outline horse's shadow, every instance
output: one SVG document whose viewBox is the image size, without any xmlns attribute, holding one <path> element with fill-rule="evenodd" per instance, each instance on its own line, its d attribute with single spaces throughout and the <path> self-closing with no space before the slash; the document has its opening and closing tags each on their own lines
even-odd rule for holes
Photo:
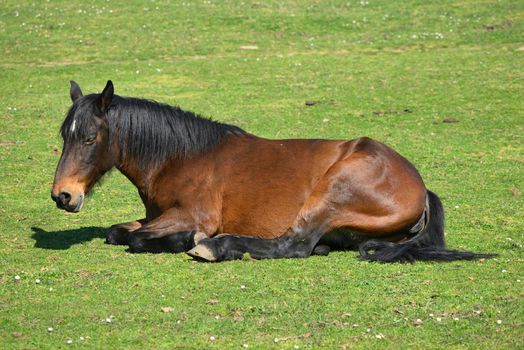
<svg viewBox="0 0 524 350">
<path fill-rule="evenodd" d="M 35 247 L 38 248 L 54 250 L 65 250 L 76 244 L 78 244 L 98 238 L 105 238 L 107 234 L 107 229 L 100 227 L 84 227 L 76 229 L 57 231 L 46 231 L 37 227 L 31 227 L 33 234 L 31 237 L 35 240 Z"/>
</svg>

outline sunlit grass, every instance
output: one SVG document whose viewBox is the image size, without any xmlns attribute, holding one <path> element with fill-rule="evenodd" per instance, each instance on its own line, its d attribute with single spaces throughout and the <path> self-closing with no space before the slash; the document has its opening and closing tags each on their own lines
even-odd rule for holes
<svg viewBox="0 0 524 350">
<path fill-rule="evenodd" d="M 519 1 L 365 1 L 227 2 L 95 1 L 3 2 L 0 11 L 0 93 L 0 266 L 0 348 L 186 348 L 306 348 L 515 348 L 522 346 L 524 190 L 523 3 Z M 57 131 L 69 106 L 69 79 L 77 80 L 85 92 L 100 91 L 109 78 L 115 83 L 116 94 L 149 98 L 177 105 L 269 138 L 309 137 L 346 139 L 367 135 L 391 145 L 418 166 L 428 187 L 441 195 L 447 212 L 447 237 L 450 247 L 501 254 L 497 259 L 474 262 L 398 264 L 374 264 L 358 261 L 356 252 L 342 252 L 301 260 L 237 261 L 218 264 L 193 263 L 186 255 L 130 255 L 124 248 L 102 244 L 105 226 L 143 217 L 143 209 L 135 189 L 124 177 L 114 171 L 89 199 L 83 212 L 76 215 L 57 210 L 49 198 L 50 187 L 62 145 Z"/>
</svg>

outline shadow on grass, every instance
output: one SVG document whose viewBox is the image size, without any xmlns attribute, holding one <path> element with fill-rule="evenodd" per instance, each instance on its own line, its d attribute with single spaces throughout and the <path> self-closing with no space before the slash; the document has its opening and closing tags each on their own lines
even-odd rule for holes
<svg viewBox="0 0 524 350">
<path fill-rule="evenodd" d="M 49 232 L 37 227 L 32 227 L 33 234 L 32 237 L 35 241 L 35 247 L 38 248 L 54 250 L 62 250 L 69 249 L 71 246 L 92 240 L 96 238 L 105 238 L 107 233 L 107 229 L 100 227 L 86 227 L 75 229 L 59 231 L 51 231 Z"/>
</svg>

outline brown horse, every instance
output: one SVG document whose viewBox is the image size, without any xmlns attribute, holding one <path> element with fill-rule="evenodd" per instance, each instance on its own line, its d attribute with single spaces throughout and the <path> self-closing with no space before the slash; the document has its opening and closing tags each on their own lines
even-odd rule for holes
<svg viewBox="0 0 524 350">
<path fill-rule="evenodd" d="M 492 256 L 445 249 L 443 209 L 439 198 L 427 189 L 414 166 L 393 150 L 381 143 L 365 137 L 347 141 L 319 140 L 269 140 L 252 135 L 235 126 L 215 122 L 174 107 L 142 99 L 120 97 L 114 94 L 113 84 L 109 80 L 101 94 L 83 95 L 79 86 L 72 80 L 70 93 L 73 103 L 61 128 L 64 145 L 52 188 L 52 197 L 58 207 L 76 213 L 82 208 L 86 194 L 107 171 L 114 167 L 121 171 L 137 188 L 146 210 L 145 219 L 111 226 L 106 243 L 128 245 L 131 252 L 186 252 L 195 258 L 210 261 L 238 259 L 248 252 L 252 258 L 280 258 L 307 257 L 313 254 L 327 254 L 332 249 L 359 248 L 361 258 L 378 261 L 445 260 L 472 259 Z"/>
</svg>

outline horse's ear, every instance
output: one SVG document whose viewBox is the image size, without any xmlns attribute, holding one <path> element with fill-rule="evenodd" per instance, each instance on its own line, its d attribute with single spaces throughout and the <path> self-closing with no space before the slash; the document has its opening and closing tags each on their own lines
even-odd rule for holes
<svg viewBox="0 0 524 350">
<path fill-rule="evenodd" d="M 71 80 L 70 83 L 70 92 L 71 100 L 74 102 L 83 96 L 83 94 L 79 86 L 75 81 Z"/>
<path fill-rule="evenodd" d="M 98 107 L 99 107 L 101 113 L 104 114 L 108 109 L 112 101 L 112 100 L 114 93 L 114 88 L 111 80 L 108 80 L 108 81 L 104 89 L 100 95 L 98 103 Z"/>
</svg>

